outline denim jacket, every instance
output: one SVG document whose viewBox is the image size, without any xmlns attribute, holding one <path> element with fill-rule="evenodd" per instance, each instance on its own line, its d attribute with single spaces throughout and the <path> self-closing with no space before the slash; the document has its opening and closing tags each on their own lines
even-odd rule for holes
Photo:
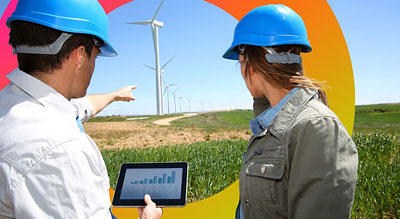
<svg viewBox="0 0 400 219">
<path fill-rule="evenodd" d="M 245 219 L 260 218 L 350 218 L 356 184 L 358 160 L 357 150 L 346 130 L 335 114 L 315 97 L 316 91 L 308 88 L 300 88 L 290 97 L 272 122 L 265 130 L 251 138 L 245 154 L 239 181 L 241 203 Z M 256 113 L 262 110 L 254 108 Z M 253 106 L 262 107 L 256 104 Z"/>
</svg>

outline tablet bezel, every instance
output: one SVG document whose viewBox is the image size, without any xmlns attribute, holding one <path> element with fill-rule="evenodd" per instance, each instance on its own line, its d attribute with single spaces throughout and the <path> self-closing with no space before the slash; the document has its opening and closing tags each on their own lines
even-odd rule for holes
<svg viewBox="0 0 400 219">
<path fill-rule="evenodd" d="M 152 199 L 152 201 L 156 203 L 157 206 L 162 207 L 182 207 L 186 205 L 187 192 L 188 172 L 188 162 L 169 162 L 167 163 L 126 163 L 122 164 L 120 170 L 116 187 L 112 203 L 113 207 L 142 207 L 146 206 L 144 199 L 127 199 L 120 199 L 122 188 L 123 183 L 127 169 L 143 169 L 150 168 L 154 169 L 169 168 L 182 168 L 182 176 L 181 195 L 180 199 Z"/>
</svg>

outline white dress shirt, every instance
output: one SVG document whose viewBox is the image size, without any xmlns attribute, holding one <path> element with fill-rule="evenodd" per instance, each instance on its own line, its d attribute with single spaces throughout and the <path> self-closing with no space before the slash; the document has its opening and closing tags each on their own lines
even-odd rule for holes
<svg viewBox="0 0 400 219">
<path fill-rule="evenodd" d="M 110 218 L 109 179 L 103 159 L 96 145 L 90 137 L 79 130 L 76 123 L 77 114 L 84 123 L 91 115 L 91 103 L 86 99 L 70 102 L 55 90 L 39 80 L 17 69 L 7 76 L 11 82 L 7 87 L 0 91 L 0 218 L 21 218 L 25 219 L 38 218 Z"/>
</svg>

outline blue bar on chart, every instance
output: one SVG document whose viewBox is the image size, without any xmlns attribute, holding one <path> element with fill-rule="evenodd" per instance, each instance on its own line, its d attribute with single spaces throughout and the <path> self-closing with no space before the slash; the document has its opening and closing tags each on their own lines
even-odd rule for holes
<svg viewBox="0 0 400 219">
<path fill-rule="evenodd" d="M 176 171 L 172 171 L 172 184 L 175 184 L 175 179 Z"/>
<path fill-rule="evenodd" d="M 167 184 L 171 184 L 171 176 L 168 176 L 167 180 Z"/>
<path fill-rule="evenodd" d="M 149 184 L 153 184 L 153 179 L 149 179 Z"/>
<path fill-rule="evenodd" d="M 166 175 L 168 174 L 164 173 L 163 174 L 163 178 L 162 183 L 165 184 L 166 182 Z"/>
</svg>

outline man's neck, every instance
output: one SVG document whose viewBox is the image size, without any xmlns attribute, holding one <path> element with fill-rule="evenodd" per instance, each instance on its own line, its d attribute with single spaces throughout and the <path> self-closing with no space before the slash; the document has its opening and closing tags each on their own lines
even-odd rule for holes
<svg viewBox="0 0 400 219">
<path fill-rule="evenodd" d="M 65 68 L 60 70 L 57 70 L 49 72 L 43 73 L 35 73 L 31 75 L 51 87 L 63 96 L 68 100 L 70 100 L 72 95 L 71 96 L 72 84 L 72 79 L 69 75 Z"/>
</svg>

